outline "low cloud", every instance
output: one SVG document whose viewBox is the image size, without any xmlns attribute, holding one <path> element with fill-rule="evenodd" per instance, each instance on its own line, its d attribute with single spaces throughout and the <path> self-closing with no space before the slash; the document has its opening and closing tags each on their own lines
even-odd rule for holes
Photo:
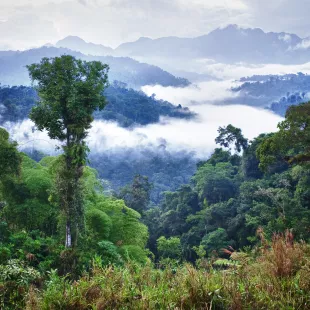
<svg viewBox="0 0 310 310">
<path fill-rule="evenodd" d="M 185 62 L 175 58 L 168 61 L 164 59 L 154 59 L 148 60 L 151 62 L 178 76 L 187 76 L 192 81 L 201 81 L 210 80 L 214 83 L 219 80 L 223 80 L 223 83 L 230 83 L 234 80 L 239 80 L 241 77 L 257 75 L 269 75 L 267 74 L 279 75 L 295 73 L 301 72 L 310 74 L 310 62 L 296 65 L 272 64 L 252 64 L 240 63 L 232 64 L 218 63 L 211 59 L 193 59 Z M 147 62 L 149 61 L 142 57 L 137 60 Z"/>
<path fill-rule="evenodd" d="M 258 65 L 250 64 L 252 65 L 242 64 L 237 64 L 231 65 L 219 63 L 210 63 L 210 60 L 205 60 L 201 59 L 194 62 L 193 66 L 199 73 L 203 74 L 207 74 L 213 77 L 226 80 L 229 79 L 240 79 L 241 77 L 257 75 L 263 75 L 274 74 L 279 75 L 302 72 L 310 74 L 310 62 L 299 65 L 292 65 L 270 64 L 262 64 Z"/>
<path fill-rule="evenodd" d="M 214 140 L 217 135 L 217 130 L 219 126 L 224 126 L 230 124 L 241 128 L 245 136 L 251 139 L 257 136 L 261 133 L 266 133 L 276 131 L 277 123 L 283 119 L 276 115 L 265 110 L 262 110 L 242 105 L 219 106 L 211 105 L 200 105 L 195 107 L 195 111 L 200 114 L 200 118 L 194 121 L 170 119 L 162 119 L 160 123 L 150 125 L 129 130 L 118 126 L 115 122 L 95 121 L 90 131 L 87 141 L 92 153 L 101 153 L 113 149 L 115 150 L 125 148 L 156 148 L 163 144 L 169 152 L 177 152 L 183 150 L 192 151 L 196 153 L 198 157 L 207 157 L 213 150 L 216 146 Z M 50 154 L 57 154 L 56 146 L 60 144 L 49 139 L 46 133 L 36 131 L 32 133 L 33 124 L 29 119 L 21 123 L 8 126 L 13 139 L 19 143 L 20 149 L 28 148 L 35 148 Z"/>
<path fill-rule="evenodd" d="M 157 146 L 165 139 L 167 149 L 172 152 L 182 150 L 195 151 L 199 157 L 205 157 L 209 155 L 216 146 L 214 140 L 217 135 L 217 130 L 219 126 L 224 126 L 230 123 L 242 129 L 245 136 L 251 139 L 259 135 L 260 133 L 276 131 L 276 127 L 281 118 L 265 110 L 261 110 L 241 105 L 222 106 L 210 105 L 200 105 L 195 107 L 195 112 L 199 113 L 200 117 L 198 120 L 186 121 L 188 120 L 163 119 L 161 123 L 137 128 L 131 131 L 117 127 L 115 124 L 109 124 L 99 121 L 94 122 L 93 127 L 90 133 L 90 139 L 89 144 L 91 149 L 95 151 L 102 151 L 112 146 L 118 148 L 123 146 L 132 147 L 143 146 L 148 147 L 153 146 Z"/>
<path fill-rule="evenodd" d="M 1 121 L 3 113 L 5 113 L 6 109 L 6 107 L 0 103 L 0 121 Z"/>
<path fill-rule="evenodd" d="M 310 48 L 310 39 L 308 38 L 303 40 L 302 39 L 301 43 L 297 44 L 296 46 L 291 49 L 295 50 L 304 50 Z"/>
<path fill-rule="evenodd" d="M 290 43 L 292 39 L 291 35 L 289 34 L 283 34 L 278 36 L 279 40 L 281 40 L 287 43 Z"/>
<path fill-rule="evenodd" d="M 176 104 L 180 103 L 189 106 L 199 116 L 192 120 L 187 120 L 171 118 L 162 118 L 159 123 L 128 129 L 119 127 L 117 123 L 97 120 L 93 122 L 87 141 L 92 153 L 101 153 L 108 150 L 121 151 L 125 148 L 156 149 L 160 146 L 164 146 L 168 152 L 177 152 L 183 150 L 195 152 L 198 157 L 205 158 L 211 153 L 216 146 L 214 140 L 217 135 L 217 127 L 231 124 L 241 128 L 247 138 L 252 139 L 260 134 L 276 131 L 278 123 L 282 118 L 266 110 L 240 105 L 221 105 L 223 98 L 228 98 L 233 95 L 229 90 L 229 82 L 207 82 L 201 84 L 196 88 L 192 87 L 181 89 L 168 88 L 157 86 L 143 88 L 147 94 L 156 93 L 157 98 L 171 101 Z M 49 153 L 55 154 L 56 142 L 50 140 L 45 132 L 33 131 L 34 125 L 29 119 L 19 124 L 7 124 L 13 139 L 19 142 L 20 148 L 27 147 L 33 147 Z"/>
<path fill-rule="evenodd" d="M 231 91 L 231 87 L 240 85 L 239 83 L 232 80 L 226 80 L 222 81 L 213 81 L 201 82 L 197 84 L 193 84 L 185 88 L 163 87 L 159 85 L 153 86 L 145 86 L 141 88 L 147 95 L 151 96 L 153 93 L 156 94 L 156 98 L 166 100 L 176 105 L 180 104 L 184 106 L 188 106 L 195 105 L 202 102 L 207 103 L 218 103 L 226 99 L 231 98 L 237 98 L 238 94 Z"/>
</svg>

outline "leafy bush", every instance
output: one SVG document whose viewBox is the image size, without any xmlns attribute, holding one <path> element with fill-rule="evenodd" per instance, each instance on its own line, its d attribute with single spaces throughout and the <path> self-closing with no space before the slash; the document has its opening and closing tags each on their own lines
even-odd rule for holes
<svg viewBox="0 0 310 310">
<path fill-rule="evenodd" d="M 118 249 L 112 242 L 108 241 L 100 241 L 98 244 L 99 248 L 99 252 L 101 255 L 103 264 L 106 265 L 114 264 L 117 265 L 122 264 L 123 262 L 121 255 L 119 253 Z"/>
<path fill-rule="evenodd" d="M 161 236 L 157 241 L 157 248 L 160 256 L 164 258 L 180 259 L 181 257 L 181 251 L 182 251 L 180 239 L 176 237 L 172 237 L 167 239 L 163 236 Z"/>
<path fill-rule="evenodd" d="M 18 309 L 23 308 L 24 302 L 25 292 L 29 289 L 30 285 L 35 283 L 39 281 L 41 277 L 40 273 L 32 267 L 28 267 L 25 263 L 19 260 L 13 259 L 15 260 L 9 260 L 6 265 L 0 265 L 0 302 L 1 308 L 6 309 Z"/>
<path fill-rule="evenodd" d="M 112 226 L 112 222 L 108 215 L 104 212 L 100 210 L 94 209 L 87 211 L 86 214 L 86 218 L 88 227 L 93 231 L 96 238 L 100 239 L 100 240 L 104 239 L 108 239 L 109 237 Z"/>
<path fill-rule="evenodd" d="M 146 251 L 138 246 L 132 245 L 126 245 L 128 246 L 123 246 L 120 248 L 120 252 L 125 261 L 130 262 L 135 262 L 143 265 L 147 263 L 148 261 Z"/>
</svg>

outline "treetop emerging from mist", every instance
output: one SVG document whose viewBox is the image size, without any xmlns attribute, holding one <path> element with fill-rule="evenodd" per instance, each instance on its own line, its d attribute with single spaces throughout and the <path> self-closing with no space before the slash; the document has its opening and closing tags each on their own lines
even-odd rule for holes
<svg viewBox="0 0 310 310">
<path fill-rule="evenodd" d="M 64 55 L 60 57 L 50 58 L 43 58 L 40 63 L 27 66 L 31 80 L 35 85 L 39 95 L 40 100 L 32 111 L 30 117 L 36 124 L 39 130 L 47 129 L 49 137 L 53 139 L 58 139 L 62 141 L 66 139 L 67 129 L 72 132 L 76 132 L 82 129 L 85 139 L 86 133 L 84 130 L 90 129 L 90 125 L 93 120 L 92 113 L 97 109 L 103 109 L 106 104 L 105 97 L 101 95 L 103 91 L 108 85 L 108 65 L 95 61 L 88 62 L 77 59 L 69 55 Z"/>
</svg>

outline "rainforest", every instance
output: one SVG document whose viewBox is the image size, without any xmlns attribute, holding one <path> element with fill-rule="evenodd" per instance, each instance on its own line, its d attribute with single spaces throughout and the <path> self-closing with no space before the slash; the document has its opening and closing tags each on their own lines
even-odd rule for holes
<svg viewBox="0 0 310 310">
<path fill-rule="evenodd" d="M 310 53 L 307 6 L 302 0 L 255 4 L 249 0 L 206 2 L 174 0 L 169 4 L 163 1 L 40 0 L 5 3 L 0 1 L 0 309 L 52 310 L 65 309 L 170 309 L 177 310 L 310 309 Z"/>
</svg>

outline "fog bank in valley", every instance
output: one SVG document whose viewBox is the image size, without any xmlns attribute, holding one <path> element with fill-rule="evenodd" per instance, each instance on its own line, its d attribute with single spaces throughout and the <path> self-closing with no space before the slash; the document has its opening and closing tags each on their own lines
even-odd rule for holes
<svg viewBox="0 0 310 310">
<path fill-rule="evenodd" d="M 245 136 L 250 139 L 262 133 L 276 131 L 278 122 L 282 121 L 280 117 L 266 110 L 240 105 L 222 105 L 222 101 L 239 95 L 230 91 L 230 87 L 236 84 L 230 81 L 211 81 L 190 86 L 186 88 L 178 88 L 155 86 L 146 86 L 142 90 L 149 95 L 155 93 L 157 98 L 167 100 L 175 104 L 184 104 L 199 115 L 193 120 L 187 120 L 167 118 L 162 118 L 160 123 L 144 126 L 139 126 L 129 129 L 121 128 L 117 123 L 98 120 L 94 121 L 87 140 L 92 153 L 101 153 L 111 149 L 121 151 L 125 148 L 152 148 L 165 147 L 167 151 L 176 152 L 181 150 L 194 151 L 199 158 L 206 158 L 216 146 L 214 142 L 218 127 L 230 124 L 241 128 Z M 29 120 L 14 124 L 6 124 L 14 139 L 20 144 L 20 148 L 35 148 L 49 154 L 55 154 L 57 142 L 49 139 L 46 133 L 34 130 L 34 124 Z"/>
</svg>

